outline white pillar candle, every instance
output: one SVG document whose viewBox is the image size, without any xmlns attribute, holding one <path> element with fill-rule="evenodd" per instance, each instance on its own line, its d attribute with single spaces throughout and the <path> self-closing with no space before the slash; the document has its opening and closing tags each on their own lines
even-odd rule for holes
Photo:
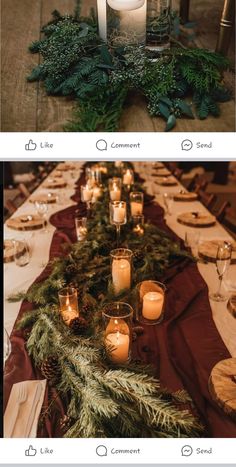
<svg viewBox="0 0 236 467">
<path fill-rule="evenodd" d="M 99 35 L 102 40 L 106 41 L 107 39 L 107 1 L 105 0 L 97 0 L 97 9 L 98 17 Z"/>
<path fill-rule="evenodd" d="M 72 320 L 78 317 L 78 311 L 74 309 L 70 306 L 67 306 L 69 307 L 62 310 L 61 309 L 61 314 L 64 321 L 68 326 Z"/>
<path fill-rule="evenodd" d="M 131 215 L 133 216 L 142 215 L 143 207 L 142 203 L 137 202 L 133 201 L 135 202 L 131 202 Z"/>
<path fill-rule="evenodd" d="M 110 192 L 110 199 L 113 201 L 120 201 L 121 195 L 121 190 L 116 186 L 114 186 L 112 190 Z"/>
<path fill-rule="evenodd" d="M 123 178 L 123 183 L 127 185 L 130 185 L 131 184 L 133 180 L 133 176 L 130 170 L 129 169 L 124 173 Z"/>
<path fill-rule="evenodd" d="M 93 193 L 92 202 L 95 202 L 101 197 L 102 193 L 102 189 L 100 187 L 96 187 L 93 189 Z"/>
<path fill-rule="evenodd" d="M 88 188 L 86 187 L 83 191 L 83 196 L 84 202 L 86 202 L 91 201 L 93 194 L 93 190 L 91 190 L 88 186 Z"/>
<path fill-rule="evenodd" d="M 116 296 L 117 295 L 118 295 L 122 290 L 129 289 L 131 285 L 131 267 L 130 262 L 126 259 L 121 258 L 123 259 L 113 259 L 112 266 L 112 280 Z"/>
<path fill-rule="evenodd" d="M 119 206 L 113 206 L 113 220 L 115 223 L 122 224 L 125 220 L 125 215 L 126 211 L 125 207 L 117 205 Z"/>
<path fill-rule="evenodd" d="M 113 9 L 119 11 L 130 11 L 135 10 L 140 8 L 144 5 L 145 1 L 146 0 L 107 0 L 108 5 Z"/>
<path fill-rule="evenodd" d="M 164 294 L 157 292 L 149 292 L 144 295 L 143 300 L 143 304 L 142 313 L 143 317 L 150 320 L 154 320 L 160 318 L 162 312 L 164 300 Z"/>
<path fill-rule="evenodd" d="M 128 361 L 129 357 L 129 346 L 130 342 L 129 340 L 129 336 L 125 334 L 121 334 L 118 330 L 117 332 L 108 334 L 105 339 L 105 346 L 109 349 L 112 347 L 112 350 L 109 350 L 110 352 L 110 356 L 111 360 L 115 363 L 125 363 Z"/>
</svg>

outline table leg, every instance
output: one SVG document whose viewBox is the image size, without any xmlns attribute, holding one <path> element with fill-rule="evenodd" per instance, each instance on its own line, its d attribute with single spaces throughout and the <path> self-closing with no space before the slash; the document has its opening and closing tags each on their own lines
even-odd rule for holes
<svg viewBox="0 0 236 467">
<path fill-rule="evenodd" d="M 181 23 L 185 24 L 186 23 L 189 21 L 189 14 L 190 0 L 180 0 L 180 15 Z"/>
<path fill-rule="evenodd" d="M 224 2 L 224 6 L 222 15 L 220 23 L 220 27 L 217 44 L 216 49 L 216 51 L 225 55 L 227 54 L 230 42 L 232 30 L 233 28 L 234 19 L 235 5 L 235 0 L 225 0 Z"/>
</svg>

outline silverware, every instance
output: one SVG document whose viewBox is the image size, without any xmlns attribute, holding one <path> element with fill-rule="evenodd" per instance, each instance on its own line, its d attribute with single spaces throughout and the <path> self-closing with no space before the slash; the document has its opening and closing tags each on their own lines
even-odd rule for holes
<svg viewBox="0 0 236 467">
<path fill-rule="evenodd" d="M 9 437 L 11 437 L 13 433 L 18 415 L 19 414 L 20 406 L 24 404 L 26 402 L 28 393 L 27 394 L 27 389 L 25 381 L 24 383 L 19 384 L 17 398 L 17 402 L 16 400 L 17 406 L 13 416 L 11 420 L 9 432 Z"/>
</svg>

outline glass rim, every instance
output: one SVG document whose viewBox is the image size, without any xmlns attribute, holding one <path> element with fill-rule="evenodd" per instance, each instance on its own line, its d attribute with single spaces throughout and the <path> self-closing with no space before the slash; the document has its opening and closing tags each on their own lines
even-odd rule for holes
<svg viewBox="0 0 236 467">
<path fill-rule="evenodd" d="M 130 317 L 132 317 L 134 313 L 133 307 L 129 304 L 125 302 L 118 301 L 114 302 L 106 303 L 102 309 L 102 315 L 109 319 L 113 318 L 122 319 Z M 109 307 L 111 309 L 114 307 L 118 307 L 116 308 L 118 311 L 120 305 L 129 309 L 129 312 L 127 312 L 121 315 L 112 315 L 106 312 L 106 309 Z M 115 309 L 114 310 L 115 312 Z"/>
<path fill-rule="evenodd" d="M 74 287 L 65 287 L 61 289 L 58 292 L 58 296 L 64 297 L 68 296 L 72 296 L 76 294 L 77 296 L 78 292 L 77 289 Z M 69 290 L 73 291 L 70 293 L 66 293 L 64 292 Z"/>
<path fill-rule="evenodd" d="M 131 197 L 133 195 L 141 195 L 143 198 L 144 194 L 144 193 L 140 191 L 134 191 L 130 192 L 129 196 Z"/>
<path fill-rule="evenodd" d="M 118 206 L 122 205 L 124 208 L 126 205 L 126 201 L 110 201 L 110 206 Z"/>
<path fill-rule="evenodd" d="M 148 279 L 149 280 L 145 280 L 140 282 L 136 285 L 136 289 L 138 289 L 139 291 L 139 289 L 144 282 L 152 283 L 156 284 L 161 287 L 164 292 L 166 292 L 167 288 L 165 284 L 159 281 Z"/>
<path fill-rule="evenodd" d="M 121 258 L 119 259 L 126 258 L 131 258 L 133 255 L 133 251 L 129 249 L 123 248 L 118 248 L 111 250 L 110 255 L 113 258 Z"/>
</svg>

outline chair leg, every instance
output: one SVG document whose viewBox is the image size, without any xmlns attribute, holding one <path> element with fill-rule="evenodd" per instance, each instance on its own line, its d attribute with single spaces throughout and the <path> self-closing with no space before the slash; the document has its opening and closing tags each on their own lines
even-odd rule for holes
<svg viewBox="0 0 236 467">
<path fill-rule="evenodd" d="M 180 0 L 180 10 L 179 14 L 180 14 L 181 23 L 184 24 L 188 22 L 189 20 L 189 16 L 190 0 Z"/>
<path fill-rule="evenodd" d="M 220 23 L 220 29 L 217 42 L 216 51 L 224 55 L 226 55 L 228 51 L 229 46 L 234 22 L 235 2 L 235 0 L 225 0 L 224 5 L 223 11 Z"/>
</svg>

